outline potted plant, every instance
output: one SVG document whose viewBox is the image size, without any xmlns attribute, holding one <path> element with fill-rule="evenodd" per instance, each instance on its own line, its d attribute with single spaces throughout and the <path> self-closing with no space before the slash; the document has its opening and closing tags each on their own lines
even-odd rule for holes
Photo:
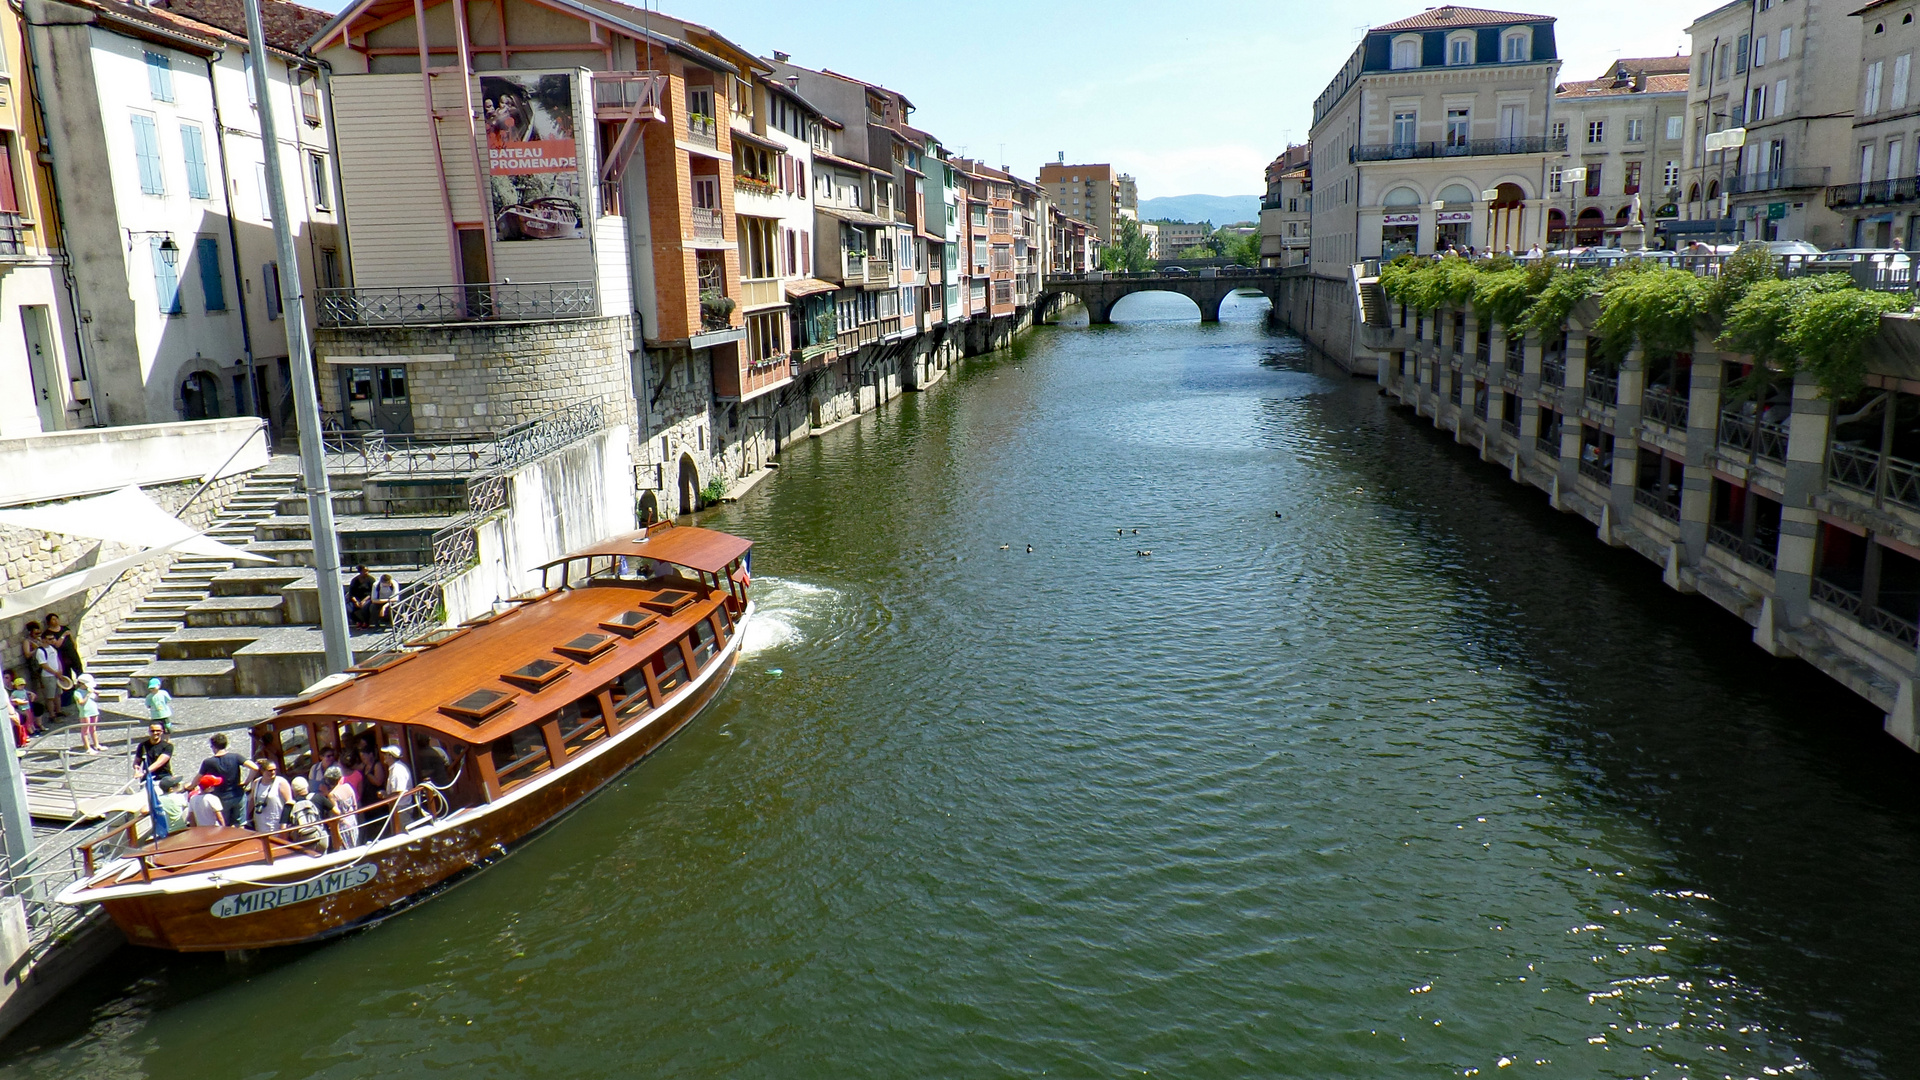
<svg viewBox="0 0 1920 1080">
<path fill-rule="evenodd" d="M 731 325 L 731 317 L 736 303 L 730 298 L 716 291 L 706 291 L 701 294 L 700 301 L 703 328 L 712 331 L 728 329 Z"/>
</svg>

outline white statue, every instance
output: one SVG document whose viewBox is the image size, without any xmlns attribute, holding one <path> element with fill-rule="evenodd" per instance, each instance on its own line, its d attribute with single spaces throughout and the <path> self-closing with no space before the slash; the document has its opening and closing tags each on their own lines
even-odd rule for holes
<svg viewBox="0 0 1920 1080">
<path fill-rule="evenodd" d="M 1633 224 L 1644 225 L 1643 209 L 1640 195 L 1636 192 L 1632 198 L 1629 222 Z"/>
</svg>

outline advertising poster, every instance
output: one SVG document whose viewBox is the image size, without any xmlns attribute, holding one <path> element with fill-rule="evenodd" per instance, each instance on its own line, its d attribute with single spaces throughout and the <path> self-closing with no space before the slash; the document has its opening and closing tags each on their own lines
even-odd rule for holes
<svg viewBox="0 0 1920 1080">
<path fill-rule="evenodd" d="M 574 119 L 574 77 L 568 74 L 483 75 L 481 83 L 488 149 L 492 220 L 495 242 L 584 238 L 584 211 Z"/>
</svg>

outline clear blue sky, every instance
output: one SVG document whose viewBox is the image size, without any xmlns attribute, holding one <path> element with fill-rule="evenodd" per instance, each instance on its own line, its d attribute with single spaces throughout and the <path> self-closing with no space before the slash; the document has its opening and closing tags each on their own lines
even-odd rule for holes
<svg viewBox="0 0 1920 1080">
<path fill-rule="evenodd" d="M 705 24 L 759 55 L 788 51 L 797 65 L 825 67 L 897 89 L 918 107 L 913 121 L 953 147 L 1029 176 L 1063 150 L 1070 162 L 1109 162 L 1138 178 L 1141 197 L 1186 194 L 1257 194 L 1263 190 L 1262 169 L 1288 142 L 1307 138 L 1313 101 L 1356 45 L 1361 28 L 1401 19 L 1432 5 L 1388 0 L 973 0 L 967 3 L 875 3 L 868 0 L 645 0 L 659 10 Z M 1712 0 L 1611 0 L 1605 3 L 1528 4 L 1517 9 L 1556 17 L 1563 79 L 1592 78 L 1619 56 L 1670 55 L 1685 48 L 1684 26 L 1716 5 Z"/>
</svg>

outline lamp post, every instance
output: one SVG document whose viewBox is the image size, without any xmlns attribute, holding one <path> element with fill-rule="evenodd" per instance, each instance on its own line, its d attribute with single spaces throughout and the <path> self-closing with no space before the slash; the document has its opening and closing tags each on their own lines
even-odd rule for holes
<svg viewBox="0 0 1920 1080">
<path fill-rule="evenodd" d="M 1578 235 L 1575 229 L 1575 214 L 1577 207 L 1577 184 L 1584 182 L 1587 176 L 1587 170 L 1583 165 L 1566 170 L 1563 174 L 1563 183 L 1567 186 L 1569 195 L 1569 204 L 1567 225 L 1564 231 L 1573 235 L 1573 242 L 1563 244 L 1566 248 L 1570 249 L 1578 244 Z"/>
<path fill-rule="evenodd" d="M 1486 205 L 1486 225 L 1484 231 L 1484 235 L 1488 252 L 1492 252 L 1494 248 L 1493 223 L 1493 203 L 1499 196 L 1498 188 L 1490 188 L 1481 190 L 1480 197 Z"/>
<path fill-rule="evenodd" d="M 273 107 L 278 100 L 268 80 L 270 61 L 264 42 L 260 0 L 245 0 L 249 55 L 254 58 L 252 72 L 260 122 L 267 189 L 281 272 L 278 276 L 299 438 L 304 483 L 306 488 L 327 673 L 339 673 L 353 664 L 344 597 L 340 581 L 340 558 L 321 431 L 321 425 L 297 253 L 289 219 Z"/>
<path fill-rule="evenodd" d="M 1433 246 L 1435 255 L 1440 253 L 1440 227 L 1439 214 L 1443 211 L 1445 204 L 1444 200 L 1436 199 L 1429 204 L 1435 214 Z"/>
</svg>

